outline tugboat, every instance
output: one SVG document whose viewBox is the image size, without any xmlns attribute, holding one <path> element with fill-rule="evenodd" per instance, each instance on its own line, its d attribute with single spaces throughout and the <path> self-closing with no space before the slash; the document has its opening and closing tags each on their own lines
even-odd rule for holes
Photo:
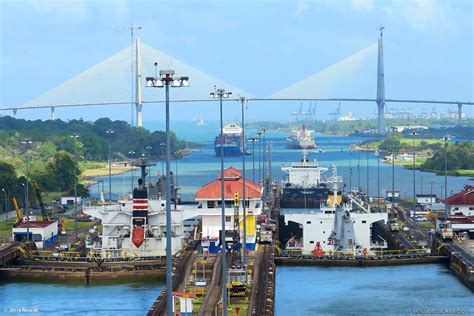
<svg viewBox="0 0 474 316">
<path fill-rule="evenodd" d="M 221 146 L 223 146 L 224 154 L 225 157 L 239 156 L 242 155 L 242 128 L 238 124 L 234 123 L 229 123 L 224 126 L 223 131 L 223 144 L 221 144 L 221 135 L 216 136 L 214 143 L 214 146 L 216 157 L 220 157 L 221 152 Z"/>
<path fill-rule="evenodd" d="M 290 167 L 283 167 L 282 170 L 286 175 L 282 183 L 282 193 L 280 202 L 280 206 L 284 208 L 319 208 L 322 202 L 326 202 L 331 191 L 326 181 L 321 181 L 321 174 L 327 171 L 329 169 L 319 166 L 318 162 L 310 162 L 307 157 L 307 152 L 303 149 L 302 154 L 303 156 L 300 162 L 296 163 L 292 163 Z"/>
<path fill-rule="evenodd" d="M 315 140 L 311 135 L 315 132 L 312 130 L 307 129 L 305 125 L 303 124 L 300 129 L 296 130 L 294 130 L 292 135 L 287 138 L 287 147 L 290 149 L 312 149 L 316 148 Z"/>
</svg>

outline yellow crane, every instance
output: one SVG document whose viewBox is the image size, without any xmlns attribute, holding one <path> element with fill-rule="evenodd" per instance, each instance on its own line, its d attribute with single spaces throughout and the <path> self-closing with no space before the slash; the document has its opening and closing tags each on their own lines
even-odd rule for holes
<svg viewBox="0 0 474 316">
<path fill-rule="evenodd" d="M 12 202 L 16 212 L 17 218 L 16 226 L 17 225 L 21 223 L 25 220 L 25 217 L 23 213 L 20 209 L 17 202 L 16 198 L 13 195 L 12 198 Z"/>
</svg>

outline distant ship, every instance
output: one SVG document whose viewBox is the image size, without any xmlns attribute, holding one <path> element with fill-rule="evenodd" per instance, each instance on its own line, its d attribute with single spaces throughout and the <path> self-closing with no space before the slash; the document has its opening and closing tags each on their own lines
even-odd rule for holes
<svg viewBox="0 0 474 316">
<path fill-rule="evenodd" d="M 293 130 L 293 134 L 287 138 L 287 147 L 291 149 L 312 149 L 316 148 L 316 145 L 314 139 L 312 135 L 314 131 L 312 130 L 307 129 L 305 125 L 303 124 L 300 129 L 296 130 Z"/>
<path fill-rule="evenodd" d="M 242 128 L 238 124 L 234 123 L 229 123 L 224 126 L 223 131 L 223 142 L 224 140 L 223 146 L 224 156 L 228 157 L 233 156 L 240 156 L 242 153 Z M 215 139 L 214 143 L 215 153 L 218 158 L 221 153 L 221 135 L 219 134 Z"/>
<path fill-rule="evenodd" d="M 198 126 L 202 126 L 206 124 L 205 123 L 203 119 L 198 118 L 194 118 L 192 121 L 192 123 L 193 123 Z"/>
<path fill-rule="evenodd" d="M 327 181 L 321 180 L 321 174 L 327 171 L 328 169 L 320 166 L 315 162 L 308 161 L 306 150 L 303 150 L 303 156 L 300 162 L 293 163 L 288 167 L 283 167 L 282 170 L 286 175 L 282 183 L 282 188 L 280 206 L 284 208 L 319 208 L 321 204 L 327 201 L 331 194 L 331 189 L 328 185 Z"/>
</svg>

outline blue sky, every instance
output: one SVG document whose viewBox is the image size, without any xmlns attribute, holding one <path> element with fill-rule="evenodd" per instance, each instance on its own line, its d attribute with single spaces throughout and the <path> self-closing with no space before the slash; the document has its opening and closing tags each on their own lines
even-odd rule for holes
<svg viewBox="0 0 474 316">
<path fill-rule="evenodd" d="M 378 38 L 377 27 L 382 23 L 386 28 L 384 34 L 386 98 L 444 99 L 473 100 L 474 82 L 473 38 L 474 28 L 474 3 L 468 0 L 379 0 L 261 1 L 94 1 L 2 0 L 0 4 L 1 30 L 0 106 L 20 105 L 89 68 L 129 45 L 131 37 L 127 31 L 113 28 L 133 23 L 144 27 L 138 34 L 144 43 L 256 96 L 265 97 L 329 66 L 373 44 Z M 347 80 L 332 92 L 333 97 L 375 97 L 376 56 L 371 54 L 347 85 Z M 91 119 L 106 116 L 116 119 L 130 120 L 129 106 L 117 106 L 112 109 L 107 107 L 57 109 L 58 116 L 65 119 L 78 118 Z M 299 107 L 299 103 L 253 103 L 248 106 L 248 119 L 284 119 Z M 172 111 L 173 118 L 187 120 L 192 118 L 217 119 L 218 113 L 214 104 L 177 104 Z M 342 113 L 351 111 L 357 116 L 371 116 L 376 108 L 375 104 L 347 104 L 342 105 Z M 145 120 L 158 120 L 163 118 L 163 106 L 145 106 Z M 19 111 L 19 117 L 48 119 L 49 110 Z M 337 105 L 329 103 L 318 105 L 318 116 L 324 119 Z M 238 118 L 238 108 L 228 105 L 226 109 L 226 119 Z M 419 106 L 399 105 L 419 111 Z M 448 107 L 437 106 L 439 111 Z M 466 109 L 471 116 L 473 109 Z"/>
</svg>

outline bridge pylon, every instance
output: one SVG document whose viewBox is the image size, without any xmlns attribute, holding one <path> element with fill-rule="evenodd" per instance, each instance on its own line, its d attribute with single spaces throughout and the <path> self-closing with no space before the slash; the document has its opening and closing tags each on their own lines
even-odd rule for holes
<svg viewBox="0 0 474 316">
<path fill-rule="evenodd" d="M 462 108 L 463 104 L 462 103 L 458 103 L 458 126 L 461 126 L 462 124 Z"/>
<path fill-rule="evenodd" d="M 141 64 L 141 49 L 140 40 L 138 37 L 136 40 L 136 47 L 135 45 L 136 51 L 136 94 L 136 98 L 135 102 L 137 118 L 136 120 L 137 124 L 137 127 L 143 127 L 142 104 L 142 87 Z"/>
<path fill-rule="evenodd" d="M 384 27 L 380 25 L 379 31 L 380 29 L 380 37 L 378 40 L 378 54 L 377 77 L 377 93 L 376 100 L 378 111 L 378 127 L 377 125 L 378 134 L 385 134 L 385 119 L 384 115 L 385 97 L 384 71 L 383 50 L 383 31 Z"/>
<path fill-rule="evenodd" d="M 56 118 L 55 107 L 51 107 L 50 110 L 51 108 L 51 114 L 50 118 L 52 121 L 56 120 Z"/>
</svg>

